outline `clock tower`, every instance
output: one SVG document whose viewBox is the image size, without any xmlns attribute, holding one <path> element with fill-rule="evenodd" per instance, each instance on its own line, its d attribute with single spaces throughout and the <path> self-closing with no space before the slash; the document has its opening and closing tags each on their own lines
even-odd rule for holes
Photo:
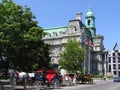
<svg viewBox="0 0 120 90">
<path fill-rule="evenodd" d="M 90 30 L 92 37 L 96 36 L 96 32 L 95 23 L 95 18 L 93 13 L 90 7 L 88 11 L 86 14 L 86 27 Z"/>
</svg>

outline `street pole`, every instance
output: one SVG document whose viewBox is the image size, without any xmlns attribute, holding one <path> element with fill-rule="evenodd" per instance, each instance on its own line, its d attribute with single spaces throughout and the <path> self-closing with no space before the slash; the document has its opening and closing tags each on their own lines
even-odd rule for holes
<svg viewBox="0 0 120 90">
<path fill-rule="evenodd" d="M 25 74 L 23 77 L 24 89 L 25 90 L 27 90 L 26 86 L 26 82 L 27 76 Z"/>
<path fill-rule="evenodd" d="M 89 50 L 88 59 L 88 74 L 90 74 L 90 46 L 88 46 L 88 52 Z"/>
<path fill-rule="evenodd" d="M 15 84 L 15 76 L 14 78 L 15 73 L 14 69 L 9 69 L 8 71 L 10 83 L 11 85 L 11 90 L 14 90 Z"/>
<path fill-rule="evenodd" d="M 84 44 L 84 55 L 85 53 L 84 58 L 84 66 L 83 64 L 84 68 L 84 73 L 85 75 L 86 65 L 86 46 Z"/>
<path fill-rule="evenodd" d="M 11 90 L 15 90 L 14 89 L 15 84 L 14 77 L 9 78 L 12 80 L 10 80 L 11 84 Z"/>
</svg>

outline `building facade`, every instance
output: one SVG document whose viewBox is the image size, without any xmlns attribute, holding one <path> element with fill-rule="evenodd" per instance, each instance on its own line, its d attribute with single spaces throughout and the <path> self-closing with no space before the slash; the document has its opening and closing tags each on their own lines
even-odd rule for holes
<svg viewBox="0 0 120 90">
<path fill-rule="evenodd" d="M 115 76 L 119 76 L 120 78 L 120 51 L 118 47 L 117 49 L 117 42 L 113 50 L 108 52 L 107 58 L 107 62 L 108 68 L 107 66 L 108 72 L 106 73 L 110 73 Z"/>
<path fill-rule="evenodd" d="M 47 34 L 43 39 L 46 43 L 50 44 L 51 48 L 51 63 L 55 65 L 56 67 L 59 66 L 58 60 L 59 61 L 60 59 L 60 55 L 65 49 L 63 45 L 67 43 L 68 39 L 75 38 L 82 43 L 84 43 L 83 48 L 84 46 L 85 54 L 85 59 L 83 65 L 84 69 L 86 74 L 98 74 L 102 73 L 103 69 L 103 62 L 102 64 L 103 58 L 103 52 L 104 48 L 103 41 L 104 40 L 103 36 L 99 35 L 96 35 L 95 20 L 94 14 L 93 13 L 91 9 L 89 8 L 88 12 L 86 14 L 86 18 L 85 16 L 86 22 L 86 24 L 83 24 L 82 19 L 82 13 L 78 13 L 76 14 L 76 18 L 75 20 L 71 20 L 69 21 L 67 26 L 63 27 L 59 27 L 53 28 L 45 29 L 45 32 L 47 32 Z"/>
</svg>

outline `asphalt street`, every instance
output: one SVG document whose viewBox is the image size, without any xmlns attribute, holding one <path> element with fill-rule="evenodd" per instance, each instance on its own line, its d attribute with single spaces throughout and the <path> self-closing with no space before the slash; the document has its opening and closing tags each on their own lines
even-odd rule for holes
<svg viewBox="0 0 120 90">
<path fill-rule="evenodd" d="M 58 90 L 119 90 L 120 90 L 120 82 L 113 82 L 113 80 L 94 80 L 94 84 L 80 84 L 76 86 L 64 87 Z M 55 89 L 53 90 L 57 90 L 58 89 Z"/>
<path fill-rule="evenodd" d="M 113 80 L 94 80 L 94 83 L 92 84 L 78 84 L 74 86 L 68 86 L 60 87 L 59 89 L 47 88 L 42 90 L 120 90 L 120 82 L 113 82 Z M 5 85 L 3 90 L 10 90 L 10 85 L 7 85 L 6 87 Z M 16 89 L 17 90 L 24 90 L 23 87 L 18 87 L 20 88 Z M 27 89 L 28 90 L 41 90 L 39 89 L 29 89 L 31 88 Z M 1 88 L 0 86 L 0 90 L 2 90 L 2 86 Z"/>
</svg>

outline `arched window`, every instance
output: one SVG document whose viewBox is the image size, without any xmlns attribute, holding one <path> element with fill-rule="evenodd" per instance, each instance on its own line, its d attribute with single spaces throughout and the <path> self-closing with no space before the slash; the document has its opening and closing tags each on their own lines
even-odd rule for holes
<svg viewBox="0 0 120 90">
<path fill-rule="evenodd" d="M 88 20 L 88 25 L 90 25 L 90 20 Z"/>
</svg>

